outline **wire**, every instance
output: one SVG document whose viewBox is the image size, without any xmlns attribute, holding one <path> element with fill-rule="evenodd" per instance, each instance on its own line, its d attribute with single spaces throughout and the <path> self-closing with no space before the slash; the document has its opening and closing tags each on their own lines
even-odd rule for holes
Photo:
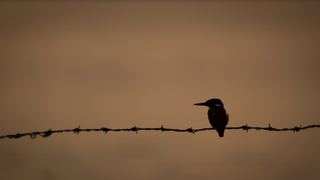
<svg viewBox="0 0 320 180">
<path fill-rule="evenodd" d="M 135 126 L 131 128 L 117 129 L 112 129 L 104 127 L 97 129 L 81 129 L 80 126 L 76 128 L 72 129 L 58 130 L 52 130 L 50 129 L 46 131 L 38 132 L 24 133 L 20 134 L 20 133 L 8 135 L 0 136 L 0 140 L 1 139 L 7 138 L 12 139 L 12 138 L 17 139 L 26 136 L 30 136 L 31 139 L 35 139 L 38 135 L 44 138 L 49 136 L 55 133 L 72 132 L 78 134 L 83 131 L 89 132 L 92 131 L 102 131 L 106 133 L 110 131 L 116 131 L 114 132 L 123 131 L 133 131 L 137 133 L 139 132 L 137 131 L 167 131 L 182 132 L 186 132 L 193 133 L 201 131 L 213 130 L 216 128 L 206 128 L 196 129 L 190 128 L 184 129 L 180 129 L 164 128 L 161 124 L 161 127 L 157 128 L 143 128 L 137 127 Z M 320 126 L 320 125 L 311 125 L 302 127 L 302 126 L 290 128 L 284 128 L 280 129 L 272 127 L 269 123 L 269 127 L 251 127 L 246 124 L 246 125 L 238 127 L 227 127 L 224 129 L 239 129 L 246 130 L 248 133 L 248 130 L 253 129 L 259 130 L 276 131 L 288 131 L 299 132 L 297 131 L 313 128 L 319 128 Z"/>
</svg>

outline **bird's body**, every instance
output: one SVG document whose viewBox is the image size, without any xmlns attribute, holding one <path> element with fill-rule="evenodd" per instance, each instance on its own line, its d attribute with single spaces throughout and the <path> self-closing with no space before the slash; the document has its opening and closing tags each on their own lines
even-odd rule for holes
<svg viewBox="0 0 320 180">
<path fill-rule="evenodd" d="M 222 136 L 223 138 L 224 134 L 225 128 L 228 123 L 229 119 L 228 118 L 228 114 L 227 116 L 226 111 L 223 107 L 217 106 L 216 107 L 210 108 L 209 107 L 208 114 L 208 118 L 210 123 L 213 128 L 216 128 L 216 130 L 221 138 Z"/>
<path fill-rule="evenodd" d="M 229 119 L 228 114 L 227 114 L 223 104 L 221 100 L 219 99 L 211 99 L 203 103 L 198 103 L 193 105 L 209 106 L 208 114 L 208 118 L 210 123 L 213 128 L 215 128 L 221 138 L 222 136 L 223 138 L 224 134 L 225 128 L 228 123 Z"/>
</svg>

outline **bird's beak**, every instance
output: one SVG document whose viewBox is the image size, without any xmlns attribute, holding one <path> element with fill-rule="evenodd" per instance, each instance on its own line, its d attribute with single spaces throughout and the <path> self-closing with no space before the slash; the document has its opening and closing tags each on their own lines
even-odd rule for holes
<svg viewBox="0 0 320 180">
<path fill-rule="evenodd" d="M 195 104 L 194 105 L 202 106 L 206 106 L 206 103 L 197 103 Z"/>
</svg>

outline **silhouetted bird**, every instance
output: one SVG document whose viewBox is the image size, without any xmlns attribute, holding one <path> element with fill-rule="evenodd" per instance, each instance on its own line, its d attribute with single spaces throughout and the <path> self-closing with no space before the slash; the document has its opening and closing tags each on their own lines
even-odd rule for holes
<svg viewBox="0 0 320 180">
<path fill-rule="evenodd" d="M 223 138 L 224 134 L 225 128 L 228 123 L 229 119 L 228 114 L 227 114 L 223 104 L 221 100 L 219 99 L 211 99 L 203 103 L 198 103 L 193 105 L 205 106 L 209 107 L 208 113 L 208 117 L 209 121 L 213 128 L 216 128 L 216 130 L 221 138 L 222 136 Z"/>
</svg>

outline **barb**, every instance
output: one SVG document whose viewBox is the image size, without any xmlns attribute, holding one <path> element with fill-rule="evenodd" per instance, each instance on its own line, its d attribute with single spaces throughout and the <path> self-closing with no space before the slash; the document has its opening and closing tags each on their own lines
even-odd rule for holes
<svg viewBox="0 0 320 180">
<path fill-rule="evenodd" d="M 11 138 L 17 139 L 26 136 L 30 136 L 31 139 L 35 139 L 38 135 L 44 138 L 49 136 L 55 133 L 72 132 L 73 132 L 78 135 L 80 132 L 84 131 L 88 132 L 93 131 L 101 131 L 105 132 L 105 134 L 110 131 L 116 131 L 114 132 L 123 131 L 132 131 L 138 133 L 138 131 L 166 131 L 183 132 L 187 132 L 195 134 L 195 132 L 211 130 L 213 130 L 216 128 L 209 128 L 193 129 L 192 127 L 185 129 L 180 129 L 164 128 L 162 124 L 161 127 L 157 128 L 140 128 L 135 126 L 131 128 L 119 129 L 112 129 L 104 127 L 103 127 L 99 129 L 81 129 L 79 125 L 77 128 L 72 129 L 58 130 L 52 130 L 50 129 L 46 131 L 40 132 L 22 133 L 21 135 L 20 133 L 8 135 L 0 136 L 0 139 L 8 138 L 9 139 L 13 139 Z M 289 131 L 298 132 L 298 131 L 307 129 L 312 128 L 319 128 L 320 126 L 320 125 L 311 125 L 302 127 L 302 126 L 290 128 L 284 128 L 280 129 L 272 127 L 269 123 L 269 127 L 251 127 L 246 124 L 246 125 L 238 127 L 226 127 L 226 129 L 241 129 L 247 131 L 251 129 L 261 130 L 274 131 Z"/>
</svg>

